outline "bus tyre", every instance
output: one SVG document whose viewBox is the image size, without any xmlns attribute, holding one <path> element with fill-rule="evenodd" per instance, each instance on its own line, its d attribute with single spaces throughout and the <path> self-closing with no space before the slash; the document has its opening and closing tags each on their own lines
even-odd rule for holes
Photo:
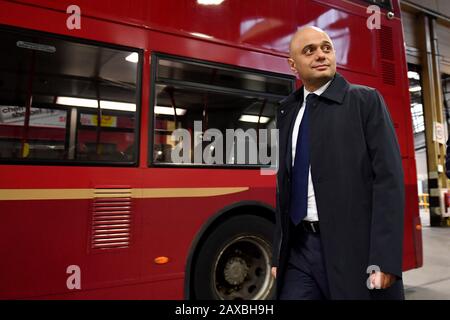
<svg viewBox="0 0 450 320">
<path fill-rule="evenodd" d="M 270 299 L 274 298 L 275 286 L 275 280 L 271 275 L 272 241 L 274 224 L 263 218 L 251 215 L 241 215 L 230 218 L 223 222 L 210 233 L 200 246 L 194 268 L 194 292 L 196 299 L 207 299 L 230 300 Z"/>
</svg>

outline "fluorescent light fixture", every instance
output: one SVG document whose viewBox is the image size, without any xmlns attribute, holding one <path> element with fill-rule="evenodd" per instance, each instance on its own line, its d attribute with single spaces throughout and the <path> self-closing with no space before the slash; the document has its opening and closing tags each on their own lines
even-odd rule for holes
<svg viewBox="0 0 450 320">
<path fill-rule="evenodd" d="M 219 5 L 223 3 L 225 1 L 223 0 L 197 0 L 197 3 L 203 5 Z"/>
<path fill-rule="evenodd" d="M 97 108 L 98 106 L 98 101 L 93 99 L 74 98 L 72 97 L 58 97 L 56 103 L 60 105 L 64 105 L 82 107 L 93 108 Z"/>
<path fill-rule="evenodd" d="M 136 106 L 135 104 L 119 102 L 111 101 L 100 100 L 100 107 L 103 109 L 117 110 L 124 111 L 136 111 Z"/>
<path fill-rule="evenodd" d="M 155 114 L 170 115 L 174 115 L 174 109 L 171 107 L 159 106 L 155 106 L 154 110 Z M 185 114 L 187 110 L 185 109 L 180 108 L 176 108 L 176 111 L 177 115 L 185 115 Z"/>
<path fill-rule="evenodd" d="M 29 42 L 23 41 L 17 41 L 16 44 L 18 47 L 28 49 L 46 52 L 49 53 L 55 53 L 56 51 L 56 47 L 50 45 L 46 45 L 42 44 Z"/>
<path fill-rule="evenodd" d="M 98 108 L 98 100 L 93 99 L 89 99 L 69 97 L 58 97 L 56 103 L 56 104 L 63 105 L 79 107 L 92 108 Z M 118 102 L 112 101 L 100 100 L 100 108 L 105 109 L 125 111 L 132 111 L 132 112 L 136 111 L 136 105 L 131 103 Z"/>
<path fill-rule="evenodd" d="M 421 86 L 413 86 L 415 87 L 410 87 L 409 90 L 411 92 L 416 92 L 421 91 Z"/>
<path fill-rule="evenodd" d="M 408 78 L 418 80 L 420 80 L 420 77 L 418 73 L 414 71 L 409 71 L 407 72 Z"/>
<path fill-rule="evenodd" d="M 125 58 L 125 60 L 126 60 L 133 63 L 138 63 L 139 59 L 139 57 L 138 53 L 134 52 L 132 53 Z"/>
<path fill-rule="evenodd" d="M 195 36 L 207 39 L 212 39 L 213 37 L 202 33 L 194 32 L 189 33 L 194 36 Z"/>
<path fill-rule="evenodd" d="M 268 117 L 261 116 L 261 117 L 253 115 L 241 115 L 241 116 L 239 119 L 239 120 L 245 122 L 258 123 L 265 123 L 269 122 L 270 118 Z"/>
</svg>

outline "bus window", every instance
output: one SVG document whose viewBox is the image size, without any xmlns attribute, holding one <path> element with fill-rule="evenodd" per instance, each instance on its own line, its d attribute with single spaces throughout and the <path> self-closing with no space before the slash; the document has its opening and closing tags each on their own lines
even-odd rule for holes
<svg viewBox="0 0 450 320">
<path fill-rule="evenodd" d="M 134 133 L 135 120 L 133 113 L 122 113 L 109 111 L 102 114 L 100 126 L 99 126 L 97 114 L 84 112 L 80 114 L 77 132 L 77 150 L 76 159 L 81 160 L 92 160 L 129 161 L 133 161 Z"/>
<path fill-rule="evenodd" d="M 2 45 L 0 67 L 0 161 L 27 162 L 98 162 L 102 163 L 115 162 L 131 163 L 136 161 L 138 124 L 136 120 L 137 108 L 137 86 L 139 54 L 136 52 L 97 45 L 86 44 L 40 34 L 8 29 L 0 33 Z"/>
<path fill-rule="evenodd" d="M 26 108 L 18 106 L 0 106 L 0 158 L 5 159 L 23 158 L 24 157 L 31 159 L 63 159 L 65 150 L 66 118 L 66 111 L 61 109 L 39 108 L 30 108 L 29 125 L 27 133 L 24 127 Z M 26 133 L 30 137 L 26 141 L 25 147 L 22 139 Z"/>
<path fill-rule="evenodd" d="M 277 102 L 289 94 L 293 87 L 293 78 L 289 77 L 262 73 L 231 67 L 219 66 L 206 63 L 187 61 L 175 58 L 157 57 L 157 66 L 153 112 L 154 116 L 153 163 L 158 164 L 258 165 L 265 164 L 260 161 L 259 152 L 262 143 L 266 143 L 267 156 L 270 156 L 270 146 L 272 142 L 271 129 L 275 129 L 275 119 Z M 219 143 L 213 138 L 209 140 L 201 138 L 201 160 L 196 157 L 194 148 L 196 140 L 210 130 L 216 130 L 224 139 Z M 180 142 L 173 133 L 178 129 L 184 129 L 190 136 L 189 148 L 180 148 Z M 242 156 L 238 154 L 239 145 L 245 151 Z M 261 135 L 265 135 L 267 141 L 261 140 Z M 206 157 L 215 160 L 209 162 Z M 229 135 L 230 130 L 236 135 Z M 226 141 L 231 136 L 233 141 Z"/>
</svg>

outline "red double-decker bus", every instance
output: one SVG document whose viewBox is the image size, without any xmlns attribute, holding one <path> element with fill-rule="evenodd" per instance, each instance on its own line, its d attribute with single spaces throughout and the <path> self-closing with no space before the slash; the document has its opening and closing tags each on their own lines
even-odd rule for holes
<svg viewBox="0 0 450 320">
<path fill-rule="evenodd" d="M 69 1 L 30 0 L 0 1 L 0 217 L 0 298 L 88 299 L 267 299 L 274 295 L 274 281 L 270 274 L 272 233 L 275 217 L 275 176 L 261 174 L 262 162 L 241 161 L 223 145 L 210 146 L 204 136 L 205 131 L 212 128 L 223 134 L 229 129 L 258 132 L 275 128 L 276 103 L 298 86 L 286 62 L 290 37 L 301 26 L 314 25 L 324 29 L 334 41 L 339 71 L 350 81 L 375 87 L 382 93 L 389 107 L 401 147 L 405 175 L 406 201 L 404 228 L 404 270 L 422 266 L 421 234 L 417 197 L 416 175 L 406 65 L 399 5 L 396 1 L 379 1 L 381 29 L 369 29 L 366 22 L 371 13 L 367 13 L 368 1 L 315 0 L 301 1 L 167 0 L 77 1 L 76 6 Z M 191 141 L 177 141 L 172 134 L 182 128 L 191 135 Z M 198 152 L 215 156 L 215 163 L 194 157 Z M 181 161 L 174 155 L 181 142 L 185 142 Z M 239 143 L 249 138 L 245 136 L 233 136 L 231 147 Z"/>
</svg>

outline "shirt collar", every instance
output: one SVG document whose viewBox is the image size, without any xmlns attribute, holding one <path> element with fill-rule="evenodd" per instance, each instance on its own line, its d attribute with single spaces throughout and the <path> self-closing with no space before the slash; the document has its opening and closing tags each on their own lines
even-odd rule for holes
<svg viewBox="0 0 450 320">
<path fill-rule="evenodd" d="M 328 82 L 313 92 L 311 92 L 319 96 L 326 90 L 332 81 L 333 80 L 329 80 Z M 305 100 L 308 95 L 309 94 L 311 93 L 304 87 L 303 86 L 304 92 L 304 99 L 302 100 Z"/>
</svg>

